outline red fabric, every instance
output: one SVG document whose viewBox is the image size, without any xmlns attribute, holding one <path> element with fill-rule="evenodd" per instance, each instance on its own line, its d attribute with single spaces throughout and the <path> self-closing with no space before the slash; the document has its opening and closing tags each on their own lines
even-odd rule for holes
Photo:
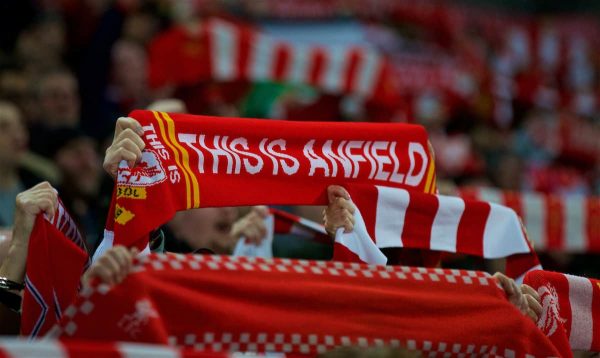
<svg viewBox="0 0 600 358">
<path fill-rule="evenodd" d="M 464 253 L 476 254 L 477 255 L 483 253 L 483 242 L 482 238 L 484 233 L 486 222 L 491 209 L 488 203 L 473 201 L 471 205 L 465 205 L 465 209 L 458 228 L 457 237 L 457 249 Z"/>
<path fill-rule="evenodd" d="M 422 247 L 421 241 L 429 245 L 429 242 L 423 238 L 431 237 L 431 230 L 435 216 L 438 210 L 438 201 L 435 195 L 426 195 L 418 197 L 423 199 L 421 200 L 409 202 L 412 210 L 407 210 L 404 220 L 404 226 L 402 234 L 402 242 L 408 247 Z M 429 247 L 425 249 L 431 249 Z"/>
<path fill-rule="evenodd" d="M 196 83 L 200 80 L 209 78 L 210 68 L 209 70 L 208 41 L 206 30 L 203 26 L 199 26 L 197 36 L 193 36 L 182 27 L 173 27 L 160 35 L 154 39 L 150 46 L 149 53 L 149 85 L 154 88 L 169 85 L 188 85 Z"/>
<path fill-rule="evenodd" d="M 600 220 L 596 219 L 600 216 L 600 197 L 595 197 L 589 199 L 586 203 L 586 210 L 584 223 L 585 227 L 584 231 L 587 235 L 588 239 L 588 250 L 591 252 L 600 252 Z"/>
<path fill-rule="evenodd" d="M 352 251 L 345 245 L 339 242 L 335 242 L 333 251 L 332 260 L 335 261 L 344 262 L 365 263 L 369 263 L 365 261 L 359 257 L 357 253 Z"/>
<path fill-rule="evenodd" d="M 74 222 L 61 204 L 54 216 L 52 223 L 45 219 L 43 215 L 39 213 L 30 237 L 26 269 L 25 287 L 22 310 L 21 323 L 21 334 L 33 337 L 39 337 L 45 334 L 61 316 L 62 310 L 71 303 L 77 292 L 81 275 L 89 262 L 89 258 L 83 247 L 83 241 Z"/>
<path fill-rule="evenodd" d="M 538 322 L 538 326 L 552 341 L 555 346 L 562 352 L 573 350 L 600 352 L 600 280 L 591 279 L 554 272 L 542 271 L 532 271 L 525 276 L 525 283 L 533 287 L 539 293 L 543 307 L 543 312 Z"/>
<path fill-rule="evenodd" d="M 313 355 L 340 345 L 400 345 L 424 351 L 510 355 L 509 350 L 517 355 L 556 356 L 560 355 L 536 326 L 510 304 L 490 276 L 484 273 L 452 270 L 373 266 L 335 262 L 313 262 L 301 260 L 270 260 L 200 255 L 150 255 L 138 264 L 122 284 L 111 288 L 105 285 L 82 291 L 76 303 L 67 309 L 61 324 L 61 339 L 115 340 L 170 344 L 180 347 L 193 347 L 207 351 L 278 352 Z"/>
<path fill-rule="evenodd" d="M 566 245 L 564 243 L 565 238 L 563 233 L 565 229 L 564 226 L 566 222 L 564 212 L 565 208 L 562 200 L 556 196 L 547 196 L 544 204 L 547 209 L 548 217 L 546 221 L 546 227 L 548 248 L 559 250 Z"/>
<path fill-rule="evenodd" d="M 327 205 L 326 189 L 330 184 L 353 183 L 376 183 L 425 191 L 433 187 L 434 165 L 427 148 L 427 134 L 421 126 L 401 124 L 294 122 L 283 121 L 212 117 L 142 111 L 135 111 L 130 114 L 143 125 L 146 146 L 140 163 L 131 170 L 122 165 L 119 170 L 117 189 L 115 195 L 115 216 L 108 219 L 107 226 L 109 230 L 114 226 L 116 244 L 145 246 L 146 234 L 172 217 L 176 211 L 197 207 L 273 204 Z M 328 142 L 334 152 L 349 164 L 348 171 L 338 162 L 325 156 L 323 149 Z M 379 140 L 378 160 L 363 152 L 362 146 Z"/>
</svg>

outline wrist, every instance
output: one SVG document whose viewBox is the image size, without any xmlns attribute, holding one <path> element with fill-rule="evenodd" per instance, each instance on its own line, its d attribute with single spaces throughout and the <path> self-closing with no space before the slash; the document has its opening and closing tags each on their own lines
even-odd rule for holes
<svg viewBox="0 0 600 358">
<path fill-rule="evenodd" d="M 11 242 L 9 248 L 9 252 L 14 251 L 26 251 L 28 250 L 29 240 L 29 236 L 27 233 L 14 231 L 13 234 Z"/>
<path fill-rule="evenodd" d="M 14 223 L 11 243 L 11 247 L 22 248 L 26 248 L 28 247 L 30 235 L 32 231 L 33 225 L 34 220 L 15 219 L 15 223 Z"/>
</svg>

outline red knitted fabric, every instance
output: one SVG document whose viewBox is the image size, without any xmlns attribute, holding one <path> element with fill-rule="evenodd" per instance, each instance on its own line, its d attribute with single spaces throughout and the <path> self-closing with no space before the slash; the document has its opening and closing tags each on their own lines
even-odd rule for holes
<svg viewBox="0 0 600 358">
<path fill-rule="evenodd" d="M 104 285 L 82 290 L 75 304 L 67 309 L 60 324 L 62 339 L 116 340 L 160 343 L 211 351 L 279 352 L 314 355 L 340 345 L 374 346 L 391 345 L 441 354 L 489 355 L 524 357 L 526 353 L 538 356 L 560 356 L 547 337 L 528 319 L 509 303 L 495 281 L 487 273 L 471 271 L 378 266 L 333 262 L 196 255 L 160 255 L 152 254 L 143 258 L 124 282 L 114 287 Z"/>
</svg>

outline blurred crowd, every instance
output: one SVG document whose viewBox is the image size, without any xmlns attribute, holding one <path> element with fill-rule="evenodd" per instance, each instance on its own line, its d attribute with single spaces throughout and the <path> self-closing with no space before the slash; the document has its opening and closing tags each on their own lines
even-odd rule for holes
<svg viewBox="0 0 600 358">
<path fill-rule="evenodd" d="M 387 121 L 418 123 L 426 127 L 435 150 L 439 187 L 443 192 L 452 193 L 458 185 L 493 186 L 507 190 L 570 194 L 600 195 L 600 77 L 599 26 L 584 15 L 545 16 L 472 8 L 435 1 L 372 1 L 365 7 L 361 1 L 325 1 L 89 0 L 5 0 L 0 3 L 0 227 L 12 226 L 16 194 L 45 179 L 59 189 L 62 200 L 81 226 L 92 249 L 99 243 L 112 188 L 112 180 L 102 170 L 102 159 L 118 117 L 162 99 L 175 98 L 176 109 L 198 114 L 302 120 Z M 272 33 L 290 23 L 300 29 L 323 23 L 359 29 L 363 44 L 387 57 L 395 70 L 391 83 L 395 99 L 385 103 L 342 93 L 327 93 L 306 85 L 274 82 L 223 82 L 208 78 L 193 82 L 163 73 L 164 57 L 172 54 L 207 62 L 207 45 L 198 32 L 199 23 L 216 16 Z M 224 210 L 210 214 L 216 216 L 215 235 L 229 231 L 234 213 Z M 172 225 L 174 233 L 185 236 L 177 222 L 201 222 L 178 216 Z M 213 230 L 186 226 L 190 232 Z M 159 47 L 173 50 L 168 54 L 156 52 Z"/>
</svg>

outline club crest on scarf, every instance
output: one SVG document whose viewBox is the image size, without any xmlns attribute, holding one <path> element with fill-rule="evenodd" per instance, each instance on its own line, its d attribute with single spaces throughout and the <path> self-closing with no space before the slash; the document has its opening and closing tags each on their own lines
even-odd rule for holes
<svg viewBox="0 0 600 358">
<path fill-rule="evenodd" d="M 548 284 L 539 287 L 537 291 L 542 302 L 543 310 L 538 321 L 538 327 L 548 336 L 552 336 L 555 332 L 559 325 L 564 323 L 568 320 L 560 317 L 559 300 L 556 290 L 552 285 Z"/>
<path fill-rule="evenodd" d="M 166 180 L 166 176 L 165 172 L 155 152 L 151 150 L 145 150 L 142 154 L 141 161 L 133 168 L 129 168 L 125 166 L 122 166 L 118 176 L 118 185 L 122 185 L 144 187 L 158 184 Z M 134 195 L 133 190 L 129 195 Z M 124 190 L 122 195 L 126 196 Z"/>
<path fill-rule="evenodd" d="M 118 321 L 117 325 L 131 337 L 135 339 L 141 331 L 142 327 L 146 325 L 151 318 L 157 318 L 160 316 L 153 306 L 150 300 L 146 299 L 136 301 L 135 306 L 135 311 L 125 315 Z"/>
</svg>

